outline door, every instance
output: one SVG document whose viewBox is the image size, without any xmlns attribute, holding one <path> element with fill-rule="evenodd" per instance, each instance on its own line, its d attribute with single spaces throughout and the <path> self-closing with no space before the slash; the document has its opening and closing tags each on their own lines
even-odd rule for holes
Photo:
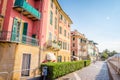
<svg viewBox="0 0 120 80">
<path fill-rule="evenodd" d="M 28 24 L 29 23 L 24 23 L 23 29 L 22 42 L 25 43 L 26 43 L 27 34 Z"/>
<path fill-rule="evenodd" d="M 22 71 L 21 76 L 29 76 L 29 72 L 31 71 L 25 69 L 30 69 L 31 56 L 31 54 L 23 54 L 22 65 Z"/>
<path fill-rule="evenodd" d="M 32 42 L 31 40 L 32 44 L 33 45 L 37 45 L 36 36 L 34 33 L 32 36 Z"/>
</svg>

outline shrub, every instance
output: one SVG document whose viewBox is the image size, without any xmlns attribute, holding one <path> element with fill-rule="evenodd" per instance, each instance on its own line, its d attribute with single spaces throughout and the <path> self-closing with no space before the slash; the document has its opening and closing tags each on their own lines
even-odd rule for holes
<svg viewBox="0 0 120 80">
<path fill-rule="evenodd" d="M 46 63 L 41 65 L 41 71 L 43 66 L 47 66 L 48 67 L 47 70 L 48 68 L 47 73 L 46 79 L 47 78 L 46 80 L 55 80 L 55 79 L 64 75 L 72 72 L 80 69 L 84 67 L 84 63 L 86 63 L 86 66 L 90 64 L 90 61 L 85 60 L 87 61 L 83 62 L 85 61 L 78 61 L 68 62 L 54 63 Z"/>
</svg>

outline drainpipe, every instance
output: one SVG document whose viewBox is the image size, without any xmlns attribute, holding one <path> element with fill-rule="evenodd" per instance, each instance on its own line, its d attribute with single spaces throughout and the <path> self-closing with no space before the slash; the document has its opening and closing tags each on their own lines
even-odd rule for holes
<svg viewBox="0 0 120 80">
<path fill-rule="evenodd" d="M 42 26 L 43 21 L 41 20 L 42 22 L 40 22 L 40 20 L 38 21 L 38 27 L 41 27 L 39 28 L 40 30 L 39 30 L 39 34 L 38 35 L 40 34 L 40 36 L 38 37 L 39 39 L 38 40 L 39 40 L 39 55 L 38 54 L 39 58 L 38 58 L 38 69 L 40 67 L 40 63 L 41 63 L 41 37 L 42 37 L 42 27 L 41 26 Z M 42 13 L 43 10 L 44 10 L 43 3 L 44 3 L 44 0 L 42 0 L 43 2 L 42 2 L 42 10 L 41 13 Z M 40 13 L 40 5 L 39 5 L 39 9 L 38 9 Z M 40 2 L 41 3 L 41 2 Z M 42 15 L 42 14 L 41 14 Z"/>
</svg>

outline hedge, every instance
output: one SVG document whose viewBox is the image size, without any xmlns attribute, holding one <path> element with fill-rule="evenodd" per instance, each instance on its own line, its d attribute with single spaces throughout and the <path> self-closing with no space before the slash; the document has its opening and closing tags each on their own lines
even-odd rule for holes
<svg viewBox="0 0 120 80">
<path fill-rule="evenodd" d="M 48 67 L 47 70 L 48 68 L 47 73 L 46 79 L 47 78 L 46 80 L 55 80 L 55 79 L 64 75 L 72 72 L 78 70 L 82 68 L 86 65 L 86 66 L 90 64 L 90 61 L 75 61 L 71 62 L 67 62 L 55 63 L 49 63 L 41 64 L 41 71 L 43 66 L 47 66 Z M 85 63 L 86 63 L 86 64 L 85 65 Z"/>
</svg>

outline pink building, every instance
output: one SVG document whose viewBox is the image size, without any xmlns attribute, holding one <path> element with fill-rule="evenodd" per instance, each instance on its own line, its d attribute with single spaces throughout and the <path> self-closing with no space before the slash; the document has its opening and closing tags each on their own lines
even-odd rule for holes
<svg viewBox="0 0 120 80">
<path fill-rule="evenodd" d="M 71 55 L 73 60 L 77 60 L 76 59 L 78 60 L 83 59 L 87 59 L 87 39 L 84 34 L 82 34 L 76 30 L 75 31 L 71 31 Z"/>
<path fill-rule="evenodd" d="M 7 80 L 8 76 L 9 78 L 9 79 L 14 80 L 26 79 L 28 77 L 35 76 L 33 77 L 40 75 L 38 71 L 38 67 L 40 66 L 40 56 L 39 46 L 41 38 L 41 33 L 42 27 L 41 29 L 43 17 L 41 16 L 44 11 L 43 12 L 44 4 L 44 0 L 1 0 L 0 3 L 0 42 L 0 72 L 11 73 L 10 76 L 7 75 L 9 74 L 0 74 L 0 80 Z M 32 70 L 35 69 L 35 71 Z M 46 1 L 45 3 L 47 3 Z"/>
</svg>

